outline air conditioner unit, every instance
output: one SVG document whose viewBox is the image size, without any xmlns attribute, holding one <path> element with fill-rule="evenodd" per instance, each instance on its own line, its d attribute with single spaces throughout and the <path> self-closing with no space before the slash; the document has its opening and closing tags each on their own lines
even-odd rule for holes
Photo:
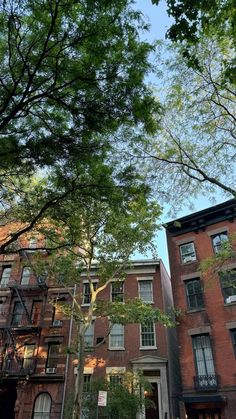
<svg viewBox="0 0 236 419">
<path fill-rule="evenodd" d="M 231 303 L 236 302 L 236 295 L 232 295 L 232 296 L 227 297 L 225 301 L 227 304 Z"/>
<path fill-rule="evenodd" d="M 57 326 L 62 326 L 62 321 L 60 320 L 54 320 L 53 322 L 53 326 L 59 327 Z"/>
<path fill-rule="evenodd" d="M 55 374 L 56 372 L 56 368 L 46 368 L 46 373 L 49 374 Z"/>
<path fill-rule="evenodd" d="M 196 260 L 195 256 L 184 256 L 183 258 L 183 262 L 186 263 L 191 262 Z"/>
</svg>

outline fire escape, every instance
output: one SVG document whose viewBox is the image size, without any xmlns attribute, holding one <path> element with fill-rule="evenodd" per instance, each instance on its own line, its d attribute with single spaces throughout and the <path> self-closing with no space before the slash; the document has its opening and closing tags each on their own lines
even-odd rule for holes
<svg viewBox="0 0 236 419">
<path fill-rule="evenodd" d="M 35 275 L 35 283 L 24 285 L 17 283 L 7 286 L 11 291 L 11 307 L 13 306 L 12 312 L 7 313 L 5 325 L 0 327 L 0 344 L 2 351 L 0 355 L 0 379 L 22 379 L 26 378 L 35 373 L 37 356 L 36 353 L 40 337 L 41 331 L 43 308 L 47 293 L 46 276 L 39 276 Z M 26 302 L 30 302 L 31 309 L 29 312 L 29 304 Z M 36 297 L 35 308 L 33 302 Z"/>
</svg>

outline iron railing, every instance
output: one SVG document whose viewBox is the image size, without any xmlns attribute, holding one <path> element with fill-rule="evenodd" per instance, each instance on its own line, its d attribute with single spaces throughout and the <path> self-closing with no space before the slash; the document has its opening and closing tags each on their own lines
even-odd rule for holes
<svg viewBox="0 0 236 419">
<path fill-rule="evenodd" d="M 15 377 L 21 376 L 25 376 L 33 374 L 35 372 L 36 362 L 36 357 L 31 357 L 33 358 L 27 358 L 25 359 L 21 358 L 15 359 L 17 358 L 11 359 L 9 358 L 4 360 L 4 361 L 1 368 L 0 369 L 0 375 L 1 377 L 6 376 L 17 376 Z"/>
<path fill-rule="evenodd" d="M 216 375 L 214 374 L 210 374 L 206 375 L 199 375 L 194 377 L 194 379 L 195 389 L 198 391 L 213 391 L 217 390 L 218 384 L 218 380 Z"/>
</svg>

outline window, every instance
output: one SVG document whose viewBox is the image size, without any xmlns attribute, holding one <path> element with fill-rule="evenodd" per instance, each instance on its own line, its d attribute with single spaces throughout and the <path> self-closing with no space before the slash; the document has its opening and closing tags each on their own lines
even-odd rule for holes
<svg viewBox="0 0 236 419">
<path fill-rule="evenodd" d="M 212 236 L 211 236 L 214 253 L 216 253 L 220 252 L 222 248 L 222 244 L 228 240 L 228 236 L 226 231 Z"/>
<path fill-rule="evenodd" d="M 180 250 L 181 262 L 184 264 L 190 262 L 192 262 L 196 260 L 196 254 L 194 244 L 194 242 L 191 242 L 184 244 L 180 246 Z"/>
<path fill-rule="evenodd" d="M 23 315 L 24 309 L 22 303 L 19 301 L 17 301 L 14 306 L 12 317 L 12 320 L 11 325 L 14 326 L 19 326 L 22 322 Z"/>
<path fill-rule="evenodd" d="M 64 303 L 65 305 L 65 301 L 55 301 L 56 306 L 53 306 L 53 311 L 52 322 L 53 326 L 61 326 L 62 324 L 63 314 L 62 307 Z"/>
<path fill-rule="evenodd" d="M 48 353 L 46 367 L 46 372 L 56 372 L 56 368 L 58 364 L 59 357 L 61 346 L 59 343 L 49 343 L 48 346 Z M 50 370 L 55 370 L 53 371 L 48 371 Z"/>
<path fill-rule="evenodd" d="M 37 237 L 31 237 L 29 240 L 29 248 L 32 249 L 36 249 L 37 247 Z"/>
<path fill-rule="evenodd" d="M 31 320 L 33 325 L 38 325 L 40 324 L 42 309 L 42 301 L 33 301 L 31 315 Z"/>
<path fill-rule="evenodd" d="M 24 349 L 24 353 L 23 368 L 27 370 L 29 372 L 33 372 L 34 368 L 34 363 L 35 359 L 34 358 L 35 348 L 35 344 L 27 344 Z"/>
<path fill-rule="evenodd" d="M 84 378 L 83 385 L 83 392 L 86 393 L 90 392 L 91 386 L 91 374 L 84 374 L 83 377 Z"/>
<path fill-rule="evenodd" d="M 85 333 L 85 347 L 86 349 L 91 348 L 94 346 L 94 323 L 92 323 L 88 328 Z"/>
<path fill-rule="evenodd" d="M 197 335 L 192 337 L 192 341 L 195 360 L 196 370 L 198 376 L 209 375 L 214 375 L 215 373 L 211 346 L 210 339 L 209 335 Z"/>
<path fill-rule="evenodd" d="M 120 324 L 113 324 L 111 328 L 109 338 L 109 348 L 112 349 L 124 349 L 124 326 Z"/>
<path fill-rule="evenodd" d="M 147 322 L 146 324 L 142 324 L 141 327 L 141 347 L 144 348 L 154 347 L 156 346 L 155 341 L 155 333 L 154 324 L 151 322 Z"/>
<path fill-rule="evenodd" d="M 91 299 L 90 284 L 88 283 L 84 283 L 83 286 L 83 304 L 88 304 L 86 305 L 90 304 Z M 93 283 L 94 290 L 96 290 L 97 284 L 98 283 Z"/>
<path fill-rule="evenodd" d="M 233 346 L 235 357 L 236 355 L 236 329 L 231 329 L 230 332 Z"/>
<path fill-rule="evenodd" d="M 50 419 L 51 403 L 51 398 L 48 393 L 41 393 L 36 397 L 34 406 L 33 419 Z"/>
<path fill-rule="evenodd" d="M 21 283 L 23 285 L 28 285 L 29 283 L 31 272 L 31 271 L 29 267 L 24 267 L 22 272 Z"/>
<path fill-rule="evenodd" d="M 124 302 L 124 283 L 119 281 L 115 282 L 114 281 L 111 285 L 111 301 L 114 302 Z"/>
<path fill-rule="evenodd" d="M 152 303 L 153 301 L 153 293 L 152 284 L 152 280 L 140 280 L 138 281 L 139 291 L 139 296 L 144 302 L 148 303 Z"/>
<path fill-rule="evenodd" d="M 7 285 L 9 281 L 11 272 L 11 266 L 9 265 L 5 266 L 2 267 L 2 272 L 0 286 L 3 287 Z"/>
<path fill-rule="evenodd" d="M 186 294 L 187 300 L 187 305 L 189 310 L 200 309 L 204 307 L 203 294 L 203 292 L 200 279 L 199 278 L 195 278 L 187 281 L 184 281 L 185 285 Z"/>
<path fill-rule="evenodd" d="M 111 374 L 108 376 L 109 380 L 109 381 L 112 387 L 113 385 L 114 387 L 118 385 L 121 385 L 123 381 L 123 379 L 122 375 L 116 374 Z"/>
<path fill-rule="evenodd" d="M 236 270 L 231 270 L 229 271 L 222 271 L 220 274 L 222 292 L 224 299 L 225 303 L 229 303 L 236 302 Z"/>
</svg>

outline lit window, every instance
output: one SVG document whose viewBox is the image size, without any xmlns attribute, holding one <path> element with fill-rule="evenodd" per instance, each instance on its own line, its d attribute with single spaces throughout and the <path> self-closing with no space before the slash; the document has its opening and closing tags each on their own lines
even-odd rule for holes
<svg viewBox="0 0 236 419">
<path fill-rule="evenodd" d="M 141 347 L 154 347 L 156 346 L 155 339 L 155 331 L 154 324 L 151 322 L 146 322 L 145 324 L 141 324 Z"/>
<path fill-rule="evenodd" d="M 211 236 L 214 253 L 217 253 L 221 251 L 223 243 L 225 243 L 228 239 L 228 237 L 227 232 L 224 232 Z"/>
<path fill-rule="evenodd" d="M 180 249 L 181 261 L 183 264 L 195 261 L 196 259 L 196 254 L 194 244 L 194 242 L 190 242 L 185 244 L 184 244 L 180 246 Z"/>
<path fill-rule="evenodd" d="M 24 352 L 23 368 L 29 373 L 32 373 L 34 369 L 35 361 L 34 355 L 35 351 L 35 344 L 27 344 L 29 345 L 25 345 Z"/>
<path fill-rule="evenodd" d="M 9 281 L 11 272 L 11 266 L 9 265 L 5 266 L 2 267 L 2 272 L 0 286 L 3 287 L 7 285 Z"/>
<path fill-rule="evenodd" d="M 152 303 L 153 301 L 153 295 L 152 280 L 140 280 L 139 282 L 138 280 L 139 290 L 139 296 L 144 302 L 148 303 Z"/>
<path fill-rule="evenodd" d="M 186 294 L 187 300 L 187 305 L 189 310 L 200 309 L 204 307 L 203 292 L 200 279 L 198 278 L 194 278 L 196 279 L 191 279 L 187 281 L 184 281 L 185 285 Z"/>
<path fill-rule="evenodd" d="M 85 348 L 88 349 L 93 347 L 94 345 L 94 323 L 92 323 L 87 329 L 85 333 Z"/>
<path fill-rule="evenodd" d="M 51 403 L 51 398 L 48 393 L 40 393 L 36 398 L 35 402 L 33 415 L 33 419 L 50 419 Z"/>
<path fill-rule="evenodd" d="M 124 326 L 120 324 L 114 324 L 111 328 L 109 338 L 109 348 L 112 349 L 124 349 Z"/>
<path fill-rule="evenodd" d="M 123 302 L 124 300 L 124 283 L 119 281 L 120 282 L 113 282 L 111 285 L 111 301 L 114 302 Z"/>
<path fill-rule="evenodd" d="M 29 283 L 31 272 L 31 271 L 29 267 L 24 267 L 22 272 L 21 283 L 23 285 L 28 285 Z"/>
<path fill-rule="evenodd" d="M 84 283 L 83 286 L 83 304 L 87 304 L 86 305 L 90 304 L 91 298 L 90 284 L 88 283 Z M 94 290 L 96 290 L 97 283 L 93 283 Z"/>
<path fill-rule="evenodd" d="M 236 302 L 236 270 L 231 270 L 229 271 L 224 271 L 220 273 L 222 292 L 224 299 L 225 303 L 231 303 Z"/>
<path fill-rule="evenodd" d="M 63 301 L 56 301 L 55 304 L 56 304 L 53 308 L 52 325 L 55 326 L 60 326 L 62 325 L 63 313 L 62 307 L 65 302 Z"/>
</svg>

